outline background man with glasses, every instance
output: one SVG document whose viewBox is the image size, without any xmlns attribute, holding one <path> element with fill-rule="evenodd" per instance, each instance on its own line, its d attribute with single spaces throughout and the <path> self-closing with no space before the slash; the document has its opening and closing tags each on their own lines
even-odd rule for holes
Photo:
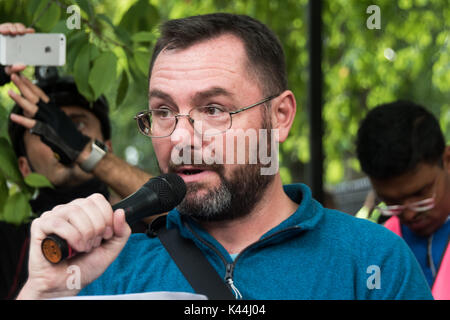
<svg viewBox="0 0 450 320">
<path fill-rule="evenodd" d="M 278 171 L 272 175 L 263 175 L 259 172 L 264 163 L 251 164 L 247 153 L 246 163 L 177 164 L 172 161 L 173 152 L 191 150 L 194 157 L 200 152 L 205 163 L 211 154 L 202 154 L 214 140 L 230 134 L 231 129 L 254 130 L 276 130 L 279 143 L 287 138 L 296 113 L 295 97 L 287 86 L 284 53 L 276 36 L 262 23 L 247 16 L 219 13 L 167 21 L 163 25 L 151 59 L 149 77 L 149 112 L 141 112 L 136 117 L 141 131 L 150 137 L 161 171 L 181 175 L 187 186 L 187 193 L 180 205 L 167 215 L 167 227 L 177 230 L 181 236 L 194 242 L 237 298 L 250 299 L 428 299 L 432 296 L 417 262 L 403 241 L 381 226 L 337 211 L 326 209 L 311 197 L 310 189 L 303 184 L 283 185 Z M 33 223 L 30 257 L 30 277 L 19 298 L 38 298 L 78 294 L 78 290 L 65 287 L 67 275 L 66 268 L 71 264 L 77 265 L 82 273 L 82 294 L 113 294 L 158 291 L 193 291 L 191 287 L 158 239 L 140 235 L 131 236 L 121 208 L 113 212 L 110 204 L 99 196 L 76 200 L 69 205 L 56 208 Z M 66 239 L 76 251 L 86 253 L 51 266 L 41 254 L 41 240 L 50 232 Z M 214 124 L 220 133 L 205 140 L 206 131 L 194 127 L 202 119 L 202 128 Z M 238 146 L 225 146 L 223 155 L 234 155 Z M 385 247 L 372 247 L 373 241 L 384 241 Z"/>
<path fill-rule="evenodd" d="M 358 132 L 357 153 L 362 169 L 369 177 L 378 198 L 384 202 L 376 207 L 384 215 L 392 217 L 384 223 L 386 227 L 403 237 L 412 250 L 420 264 L 435 298 L 450 299 L 450 250 L 449 246 L 450 228 L 450 146 L 446 147 L 444 138 L 438 122 L 431 113 L 423 107 L 407 101 L 398 101 L 378 106 L 371 110 L 362 122 Z"/>
</svg>

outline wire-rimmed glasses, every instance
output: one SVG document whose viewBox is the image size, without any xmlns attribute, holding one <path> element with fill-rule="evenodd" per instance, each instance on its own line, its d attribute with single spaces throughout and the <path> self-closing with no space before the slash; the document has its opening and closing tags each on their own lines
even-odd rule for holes
<svg viewBox="0 0 450 320">
<path fill-rule="evenodd" d="M 435 204 L 435 194 L 430 198 L 419 201 L 403 205 L 387 205 L 383 203 L 376 206 L 376 210 L 377 209 L 385 216 L 395 216 L 401 214 L 405 209 L 409 209 L 417 213 L 425 212 L 434 208 Z"/>
<path fill-rule="evenodd" d="M 179 118 L 184 117 L 188 118 L 189 122 L 193 125 L 195 130 L 200 134 L 210 136 L 219 134 L 227 131 L 232 125 L 232 116 L 249 109 L 263 104 L 277 97 L 279 93 L 265 98 L 251 105 L 247 106 L 235 111 L 227 111 L 224 107 L 213 104 L 206 106 L 193 107 L 188 114 L 175 114 L 173 110 L 167 107 L 138 112 L 134 118 L 136 120 L 139 131 L 146 136 L 153 138 L 161 138 L 170 136 L 175 130 Z"/>
</svg>

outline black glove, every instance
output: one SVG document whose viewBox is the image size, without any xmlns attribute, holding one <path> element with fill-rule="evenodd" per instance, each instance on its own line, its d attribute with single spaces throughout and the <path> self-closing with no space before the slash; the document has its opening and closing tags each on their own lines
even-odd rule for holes
<svg viewBox="0 0 450 320">
<path fill-rule="evenodd" d="M 59 157 L 59 161 L 65 165 L 70 165 L 75 162 L 81 152 L 89 142 L 91 139 L 80 132 L 68 116 L 52 102 L 45 103 L 41 100 L 36 104 L 39 108 L 38 112 L 35 115 L 36 122 L 35 126 L 31 129 L 31 133 L 35 134 L 40 136 L 42 141 L 50 147 Z"/>
<path fill-rule="evenodd" d="M 0 65 L 0 86 L 4 86 L 3 85 L 10 82 L 10 75 L 7 74 L 5 70 L 6 67 Z"/>
</svg>

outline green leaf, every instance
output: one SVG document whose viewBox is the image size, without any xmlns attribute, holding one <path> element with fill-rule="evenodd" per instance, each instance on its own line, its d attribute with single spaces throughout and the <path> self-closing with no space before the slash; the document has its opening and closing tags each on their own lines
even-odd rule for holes
<svg viewBox="0 0 450 320">
<path fill-rule="evenodd" d="M 0 211 L 1 213 L 8 197 L 8 188 L 6 183 L 6 179 L 1 175 L 0 176 Z"/>
<path fill-rule="evenodd" d="M 74 72 L 74 66 L 77 59 L 80 53 L 83 48 L 89 41 L 88 34 L 82 30 L 78 30 L 74 29 L 67 41 L 66 58 L 66 66 L 70 72 Z"/>
<path fill-rule="evenodd" d="M 93 61 L 97 59 L 100 55 L 101 53 L 99 49 L 96 45 L 91 44 L 90 47 L 90 60 Z"/>
<path fill-rule="evenodd" d="M 79 5 L 81 10 L 88 14 L 89 18 L 91 18 L 95 16 L 93 8 L 91 2 L 87 0 L 77 0 L 77 5 Z"/>
<path fill-rule="evenodd" d="M 31 173 L 24 178 L 26 184 L 32 187 L 38 188 L 47 187 L 54 188 L 50 181 L 43 175 L 41 174 L 35 173 Z"/>
<path fill-rule="evenodd" d="M 134 59 L 136 63 L 137 67 L 146 77 L 149 71 L 150 57 L 150 53 L 147 51 L 135 51 L 134 55 Z"/>
<path fill-rule="evenodd" d="M 116 106 L 119 107 L 120 105 L 124 100 L 128 91 L 129 83 L 128 76 L 126 72 L 122 72 L 121 80 L 118 89 L 116 99 Z"/>
<path fill-rule="evenodd" d="M 43 1 L 36 13 L 34 18 L 38 18 L 36 25 L 38 27 L 43 31 L 45 32 L 49 32 L 56 25 L 59 20 L 61 13 L 60 7 L 55 3 L 52 3 L 47 9 L 47 2 Z"/>
<path fill-rule="evenodd" d="M 94 100 L 96 99 L 110 87 L 112 83 L 116 78 L 117 57 L 113 53 L 109 52 L 104 52 L 94 61 L 92 69 L 89 75 L 88 82 L 94 92 Z"/>
<path fill-rule="evenodd" d="M 0 215 L 0 220 L 17 225 L 19 225 L 29 220 L 31 216 L 32 211 L 28 201 L 29 201 L 28 197 L 23 193 L 17 192 L 8 198 L 4 206 L 3 211 Z"/>
<path fill-rule="evenodd" d="M 26 14 L 30 17 L 31 17 L 34 22 L 35 17 L 34 17 L 36 13 L 43 9 L 41 8 L 40 10 L 40 8 L 43 4 L 45 7 L 48 3 L 48 1 L 36 0 L 31 0 L 27 3 Z"/>
<path fill-rule="evenodd" d="M 114 24 L 109 17 L 104 14 L 99 14 L 95 17 L 100 21 L 103 21 L 107 23 L 113 30 L 118 39 L 126 46 L 131 45 L 130 36 L 130 35 L 127 30 L 118 26 L 114 25 Z"/>
<path fill-rule="evenodd" d="M 120 27 L 126 29 L 132 34 L 139 31 L 149 30 L 159 23 L 159 13 L 156 7 L 150 4 L 148 0 L 139 0 L 129 8 L 129 9 L 123 16 L 119 24 Z"/>
<path fill-rule="evenodd" d="M 110 18 L 111 17 L 109 17 L 104 14 L 98 14 L 96 17 L 100 20 L 102 20 L 107 23 L 110 27 L 114 28 L 116 27 Z"/>
<path fill-rule="evenodd" d="M 83 46 L 80 52 L 75 61 L 74 66 L 74 78 L 77 88 L 82 95 L 89 101 L 94 101 L 94 94 L 91 89 L 88 82 L 90 71 L 90 47 L 89 43 Z"/>
<path fill-rule="evenodd" d="M 7 131 L 9 112 L 7 111 L 7 107 L 5 105 L 1 105 L 0 108 L 0 135 L 6 135 L 6 129 Z M 9 111 L 9 108 L 8 109 Z"/>
<path fill-rule="evenodd" d="M 131 38 L 134 42 L 153 42 L 155 38 L 155 36 L 152 32 L 142 31 L 143 32 L 138 32 L 134 34 Z"/>
<path fill-rule="evenodd" d="M 23 179 L 17 165 L 17 159 L 13 150 L 6 138 L 0 136 L 0 170 L 5 178 L 9 180 L 20 185 L 23 185 Z"/>
<path fill-rule="evenodd" d="M 76 31 L 78 30 L 76 29 L 71 29 L 67 28 L 66 21 L 67 20 L 60 20 L 48 31 L 51 33 L 62 33 L 66 35 L 66 38 L 70 37 L 68 36 L 70 35 Z"/>
</svg>

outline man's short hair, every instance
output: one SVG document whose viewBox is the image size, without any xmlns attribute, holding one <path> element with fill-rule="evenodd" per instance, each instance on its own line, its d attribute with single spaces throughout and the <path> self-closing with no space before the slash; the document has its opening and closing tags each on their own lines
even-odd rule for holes
<svg viewBox="0 0 450 320">
<path fill-rule="evenodd" d="M 150 78 L 154 63 L 161 50 L 185 49 L 202 41 L 209 40 L 225 34 L 230 34 L 236 36 L 243 42 L 247 55 L 249 69 L 255 76 L 258 80 L 262 90 L 268 95 L 279 93 L 287 89 L 287 79 L 283 49 L 276 35 L 266 26 L 260 22 L 248 16 L 225 13 L 210 14 L 195 16 L 167 21 L 160 28 L 160 37 L 155 45 L 150 64 L 149 77 Z"/>
<path fill-rule="evenodd" d="M 424 107 L 409 101 L 398 101 L 378 106 L 371 110 L 361 124 L 357 136 L 357 153 L 362 169 L 370 178 L 383 179 L 393 178 L 409 172 L 417 167 L 419 163 L 436 164 L 441 165 L 442 158 L 445 148 L 445 140 L 437 119 L 428 111 Z"/>
<path fill-rule="evenodd" d="M 100 121 L 102 135 L 105 141 L 111 138 L 111 128 L 109 116 L 109 107 L 105 98 L 101 97 L 91 104 L 79 92 L 72 77 L 62 77 L 55 80 L 56 81 L 36 83 L 58 107 L 67 106 L 76 106 L 84 108 L 93 113 Z M 26 156 L 24 143 L 23 139 L 25 128 L 9 119 L 8 122 L 8 133 L 15 153 L 17 157 Z M 12 109 L 11 113 L 23 115 L 23 109 L 16 104 Z"/>
</svg>

